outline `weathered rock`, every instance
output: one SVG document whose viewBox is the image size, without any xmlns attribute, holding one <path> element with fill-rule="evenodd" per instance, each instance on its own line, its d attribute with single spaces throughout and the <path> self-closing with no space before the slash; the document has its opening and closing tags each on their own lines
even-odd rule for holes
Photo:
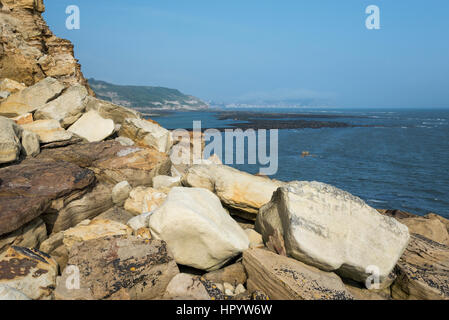
<svg viewBox="0 0 449 320">
<path fill-rule="evenodd" d="M 136 142 L 139 145 L 152 147 L 159 151 L 164 153 L 169 151 L 173 142 L 171 137 L 171 133 L 167 130 L 156 123 L 147 120 L 141 119 L 133 119 L 129 118 L 124 121 L 118 135 L 129 138 Z"/>
<path fill-rule="evenodd" d="M 393 218 L 400 219 L 407 218 L 411 218 L 418 217 L 417 215 L 407 212 L 399 210 L 395 210 L 377 209 L 378 212 L 382 214 Z"/>
<path fill-rule="evenodd" d="M 0 301 L 4 300 L 8 301 L 19 300 L 31 300 L 31 299 L 21 292 L 15 289 L 5 285 L 0 285 Z"/>
<path fill-rule="evenodd" d="M 361 300 L 365 301 L 372 300 L 376 301 L 387 300 L 391 300 L 391 296 L 385 292 L 374 290 L 369 290 L 365 288 L 358 286 L 345 284 L 346 288 L 350 294 L 354 297 L 354 300 Z"/>
<path fill-rule="evenodd" d="M 130 192 L 129 197 L 126 201 L 124 207 L 127 211 L 135 215 L 139 215 L 153 211 L 160 207 L 166 199 L 167 195 L 153 188 L 137 187 Z"/>
<path fill-rule="evenodd" d="M 83 85 L 77 84 L 67 89 L 62 95 L 46 104 L 35 112 L 34 117 L 37 120 L 42 120 L 53 119 L 59 121 L 62 127 L 66 128 L 76 122 L 80 117 L 85 108 L 84 101 L 89 92 L 87 90 Z"/>
<path fill-rule="evenodd" d="M 218 270 L 210 272 L 204 275 L 204 278 L 214 283 L 229 283 L 236 286 L 240 284 L 245 284 L 247 280 L 247 275 L 242 263 L 240 262 L 230 265 Z"/>
<path fill-rule="evenodd" d="M 335 271 L 344 277 L 363 282 L 372 274 L 368 268 L 375 265 L 378 269 L 381 283 L 392 270 L 406 248 L 410 237 L 407 227 L 401 224 L 392 218 L 381 215 L 374 209 L 365 204 L 362 200 L 348 193 L 326 184 L 315 182 L 294 182 L 278 189 L 275 193 L 271 202 L 261 208 L 256 224 L 256 230 L 263 235 L 265 242 L 277 229 L 284 240 L 288 255 L 298 260 L 326 271 Z"/>
<path fill-rule="evenodd" d="M 64 270 L 67 264 L 69 252 L 67 247 L 63 243 L 64 235 L 63 231 L 50 236 L 48 239 L 41 243 L 39 250 L 49 255 L 59 264 L 60 270 Z"/>
<path fill-rule="evenodd" d="M 12 120 L 17 124 L 20 125 L 28 124 L 33 122 L 34 121 L 33 116 L 31 113 L 27 113 L 22 115 L 21 115 L 11 119 Z"/>
<path fill-rule="evenodd" d="M 113 206 L 111 195 L 112 187 L 108 185 L 98 184 L 93 190 L 82 197 L 69 203 L 69 204 L 55 214 L 49 214 L 44 216 L 53 233 L 63 231 L 75 226 L 86 219 L 92 219 L 109 209 Z"/>
<path fill-rule="evenodd" d="M 397 276 L 396 280 L 391 288 L 393 299 L 428 300 L 441 300 L 439 299 L 449 300 L 449 247 L 428 239 L 420 235 L 412 235 L 410 243 L 397 265 L 395 269 Z"/>
<path fill-rule="evenodd" d="M 64 88 L 63 84 L 53 78 L 47 78 L 31 86 L 11 95 L 4 101 L 0 104 L 0 114 L 10 117 L 14 117 L 28 113 L 33 112 L 46 104 L 46 103 L 55 98 L 61 93 Z"/>
<path fill-rule="evenodd" d="M 38 120 L 36 121 L 22 125 L 23 129 L 33 132 L 37 134 L 41 143 L 49 143 L 69 140 L 72 138 L 73 134 L 63 129 L 60 124 L 57 120 Z"/>
<path fill-rule="evenodd" d="M 277 255 L 268 251 L 261 249 L 251 249 L 244 252 L 243 257 L 243 263 L 247 272 L 248 276 L 247 286 L 249 291 L 260 290 L 266 293 L 272 300 L 353 300 L 352 296 L 346 289 L 343 283 L 339 277 L 333 273 L 325 272 L 293 259 Z"/>
<path fill-rule="evenodd" d="M 105 119 L 100 116 L 96 111 L 89 111 L 76 121 L 73 125 L 68 128 L 68 131 L 73 133 L 85 139 L 90 142 L 98 142 L 103 140 L 107 138 L 115 132 L 115 126 L 113 121 L 109 119 Z"/>
<path fill-rule="evenodd" d="M 114 140 L 118 142 L 123 146 L 133 146 L 135 145 L 134 141 L 128 138 L 124 137 L 118 137 Z"/>
<path fill-rule="evenodd" d="M 425 217 L 429 219 L 436 219 L 443 223 L 449 233 L 449 220 L 439 215 L 432 213 L 430 213 L 425 216 Z"/>
<path fill-rule="evenodd" d="M 158 189 L 169 188 L 176 187 L 181 185 L 181 177 L 160 176 L 159 176 L 155 176 L 153 180 L 153 188 Z"/>
<path fill-rule="evenodd" d="M 401 219 L 400 222 L 406 225 L 409 229 L 410 233 L 418 234 L 423 236 L 433 241 L 441 243 L 449 246 L 449 235 L 446 226 L 438 219 L 431 219 L 419 217 L 414 218 L 409 218 Z"/>
<path fill-rule="evenodd" d="M 224 296 L 222 292 L 211 282 L 203 278 L 184 273 L 180 273 L 173 278 L 167 287 L 164 299 L 169 300 L 223 300 Z"/>
<path fill-rule="evenodd" d="M 117 184 L 116 184 L 112 190 L 112 200 L 114 204 L 123 205 L 124 202 L 128 199 L 129 195 L 132 190 L 132 188 L 128 182 L 127 181 L 123 181 Z"/>
<path fill-rule="evenodd" d="M 115 124 L 119 124 L 122 125 L 126 119 L 140 119 L 141 117 L 140 113 L 134 110 L 113 104 L 109 102 L 91 97 L 86 98 L 86 110 L 89 111 L 93 110 L 97 112 L 100 116 L 104 118 L 113 120 Z"/>
<path fill-rule="evenodd" d="M 42 300 L 51 299 L 53 289 L 55 288 L 58 266 L 56 262 L 47 255 L 35 249 L 29 249 L 21 247 L 13 246 L 0 256 L 0 285 L 6 285 L 21 292 L 30 298 L 36 300 Z"/>
<path fill-rule="evenodd" d="M 245 232 L 250 242 L 250 248 L 263 248 L 264 246 L 262 235 L 252 229 L 245 229 Z"/>
<path fill-rule="evenodd" d="M 0 235 L 12 232 L 41 215 L 51 204 L 52 200 L 67 196 L 74 192 L 83 190 L 94 182 L 95 177 L 92 171 L 88 170 L 66 162 L 29 159 L 20 164 L 0 169 Z"/>
<path fill-rule="evenodd" d="M 94 220 L 100 219 L 109 220 L 115 221 L 123 224 L 127 224 L 129 220 L 133 218 L 135 216 L 130 213 L 126 211 L 121 208 L 115 206 L 96 217 Z"/>
<path fill-rule="evenodd" d="M 58 282 L 55 292 L 55 298 L 61 300 L 95 300 L 112 299 L 122 292 L 134 300 L 146 300 L 162 298 L 166 288 L 171 279 L 180 272 L 164 241 L 139 239 L 131 236 L 126 238 L 118 236 L 86 241 L 75 245 L 70 251 L 68 266 L 78 266 L 80 273 L 80 290 L 67 290 L 66 282 L 70 279 L 71 272 L 70 268 L 66 268 Z"/>
<path fill-rule="evenodd" d="M 130 219 L 127 223 L 127 225 L 131 227 L 132 229 L 136 231 L 143 228 L 147 228 L 149 225 L 149 220 L 152 213 L 153 212 L 147 212 L 134 217 Z"/>
<path fill-rule="evenodd" d="M 206 189 L 174 187 L 169 193 L 166 200 L 150 217 L 149 225 L 153 237 L 167 242 L 170 249 L 173 253 L 177 263 L 203 270 L 212 271 L 218 269 L 228 261 L 248 248 L 249 241 L 245 233 L 223 208 L 218 197 Z"/>
<path fill-rule="evenodd" d="M 282 184 L 282 183 L 242 172 L 230 167 L 222 165 L 197 165 L 190 168 L 187 172 L 182 181 L 183 185 L 192 187 L 208 189 L 216 194 L 225 205 L 246 213 L 243 218 L 256 219 L 257 214 L 262 206 L 270 201 L 273 194 Z"/>
<path fill-rule="evenodd" d="M 47 239 L 47 231 L 46 226 L 44 222 L 41 218 L 37 218 L 32 221 L 26 224 L 17 230 L 11 233 L 1 236 L 0 237 L 0 253 L 5 251 L 11 246 L 17 246 L 29 248 L 38 248 L 43 241 Z"/>
<path fill-rule="evenodd" d="M 10 93 L 6 91 L 0 91 L 0 103 L 5 99 L 9 97 L 10 95 Z"/>
<path fill-rule="evenodd" d="M 25 156 L 29 157 L 33 157 L 37 156 L 40 152 L 40 144 L 38 135 L 35 133 L 30 131 L 24 130 L 22 133 L 22 140 L 21 140 L 24 153 Z"/>
<path fill-rule="evenodd" d="M 0 116 L 0 164 L 12 162 L 18 159 L 21 149 L 20 139 L 22 134 L 21 128 L 13 121 L 9 119 Z"/>
<path fill-rule="evenodd" d="M 0 91 L 5 91 L 11 93 L 9 94 L 15 93 L 22 90 L 26 88 L 26 86 L 22 83 L 6 78 L 0 81 Z"/>
</svg>

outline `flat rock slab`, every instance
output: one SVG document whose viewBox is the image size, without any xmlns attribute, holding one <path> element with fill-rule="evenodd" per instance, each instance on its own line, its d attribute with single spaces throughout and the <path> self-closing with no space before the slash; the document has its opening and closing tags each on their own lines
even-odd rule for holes
<svg viewBox="0 0 449 320">
<path fill-rule="evenodd" d="M 122 298 L 136 300 L 145 300 L 162 298 L 168 284 L 179 271 L 173 257 L 168 250 L 165 242 L 156 240 L 145 240 L 130 236 L 126 237 L 117 236 L 86 241 L 75 245 L 70 251 L 68 266 L 73 266 L 79 268 L 80 282 L 80 290 L 67 288 L 67 281 L 74 272 L 67 266 L 58 282 L 54 298 L 61 300 L 101 300 Z"/>
<path fill-rule="evenodd" d="M 243 257 L 243 263 L 248 274 L 248 291 L 260 290 L 264 292 L 273 300 L 353 300 L 352 296 L 346 289 L 343 283 L 339 277 L 333 273 L 325 272 L 292 259 L 272 253 L 266 250 L 260 249 L 251 249 L 244 252 Z"/>
<path fill-rule="evenodd" d="M 87 169 L 83 169 L 69 162 L 29 159 L 20 164 L 0 169 L 0 235 L 6 234 L 15 230 L 39 216 L 48 208 L 52 200 L 68 195 L 74 191 L 81 190 L 89 186 L 96 180 L 93 172 Z"/>
</svg>

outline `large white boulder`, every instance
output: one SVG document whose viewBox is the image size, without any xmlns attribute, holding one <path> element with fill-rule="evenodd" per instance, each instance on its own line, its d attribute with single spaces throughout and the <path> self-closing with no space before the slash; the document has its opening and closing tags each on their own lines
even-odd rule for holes
<svg viewBox="0 0 449 320">
<path fill-rule="evenodd" d="M 105 119 L 97 112 L 92 110 L 86 113 L 67 130 L 91 142 L 99 142 L 107 138 L 114 133 L 115 129 L 115 125 L 112 119 Z"/>
<path fill-rule="evenodd" d="M 4 163 L 8 163 L 17 160 L 20 154 L 21 148 L 20 140 L 22 132 L 21 128 L 13 121 L 4 117 L 0 117 L 0 164 Z"/>
<path fill-rule="evenodd" d="M 126 118 L 119 132 L 120 136 L 126 137 L 131 139 L 138 144 L 152 147 L 159 151 L 164 153 L 169 151 L 173 143 L 171 133 L 166 129 L 154 122 L 148 120 L 132 118 Z"/>
<path fill-rule="evenodd" d="M 344 277 L 363 282 L 370 276 L 379 276 L 380 281 L 386 279 L 407 247 L 410 237 L 408 228 L 394 219 L 382 215 L 358 198 L 346 192 L 329 185 L 317 182 L 293 182 L 278 189 L 273 196 L 271 202 L 261 208 L 256 223 L 256 230 L 262 234 L 265 241 L 277 230 L 283 236 L 288 255 L 298 260 L 326 271 L 335 271 Z"/>
<path fill-rule="evenodd" d="M 242 228 L 237 224 L 223 208 L 219 199 L 211 192 L 204 189 L 175 187 L 170 191 L 165 202 L 150 216 L 149 225 L 153 237 L 167 242 L 168 246 L 173 253 L 177 263 L 208 271 L 218 269 L 231 259 L 247 249 L 249 245 L 249 240 Z"/>
</svg>

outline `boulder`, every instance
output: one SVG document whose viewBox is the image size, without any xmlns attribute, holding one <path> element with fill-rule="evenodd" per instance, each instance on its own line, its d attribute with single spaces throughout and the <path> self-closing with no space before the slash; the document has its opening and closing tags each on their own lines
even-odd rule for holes
<svg viewBox="0 0 449 320">
<path fill-rule="evenodd" d="M 99 215 L 95 218 L 92 220 L 102 219 L 115 221 L 123 224 L 127 224 L 129 220 L 133 218 L 135 216 L 130 213 L 126 211 L 121 208 L 115 206 Z"/>
<path fill-rule="evenodd" d="M 21 292 L 8 286 L 4 285 L 0 285 L 0 301 L 12 301 L 27 300 L 31 300 L 31 299 Z"/>
<path fill-rule="evenodd" d="M 201 301 L 214 300 L 223 300 L 224 296 L 222 292 L 211 282 L 203 278 L 196 276 L 184 273 L 180 273 L 172 279 L 167 287 L 164 297 L 165 300 L 197 300 Z"/>
<path fill-rule="evenodd" d="M 140 113 L 134 110 L 113 104 L 109 102 L 92 97 L 89 96 L 86 100 L 86 111 L 96 111 L 100 116 L 104 118 L 113 120 L 115 124 L 119 124 L 122 125 L 126 119 L 140 119 L 141 117 Z"/>
<path fill-rule="evenodd" d="M 410 236 L 407 227 L 394 219 L 380 214 L 360 199 L 348 193 L 326 184 L 315 182 L 293 182 L 279 189 L 275 192 L 271 201 L 261 209 L 256 224 L 256 230 L 261 233 L 266 242 L 277 230 L 283 238 L 288 255 L 298 260 L 326 271 L 335 271 L 343 277 L 363 282 L 370 276 L 372 267 L 378 268 L 381 283 L 388 277 L 407 246 Z"/>
<path fill-rule="evenodd" d="M 13 121 L 4 117 L 0 117 L 0 164 L 5 163 L 9 163 L 17 160 L 19 157 L 21 149 L 20 139 L 22 134 L 21 128 Z"/>
<path fill-rule="evenodd" d="M 132 188 L 128 182 L 127 181 L 123 181 L 117 184 L 116 184 L 112 190 L 112 200 L 114 204 L 119 205 L 123 205 L 124 202 L 128 199 L 129 195 L 132 190 Z"/>
<path fill-rule="evenodd" d="M 73 134 L 63 129 L 60 124 L 58 120 L 38 120 L 36 121 L 22 125 L 23 129 L 36 133 L 38 135 L 40 143 L 48 143 L 64 141 L 72 139 Z"/>
<path fill-rule="evenodd" d="M 333 273 L 325 272 L 296 260 L 286 257 L 280 256 L 262 249 L 251 249 L 244 252 L 243 257 L 243 263 L 248 275 L 247 287 L 249 291 L 259 290 L 265 292 L 272 300 L 353 300 L 352 295 L 348 292 L 340 278 Z"/>
<path fill-rule="evenodd" d="M 39 136 L 35 133 L 30 131 L 24 130 L 22 133 L 22 140 L 21 140 L 24 153 L 25 156 L 29 157 L 33 157 L 37 156 L 40 152 L 40 147 Z"/>
<path fill-rule="evenodd" d="M 449 219 L 447 219 L 439 215 L 432 213 L 430 213 L 425 216 L 425 217 L 429 219 L 435 219 L 440 221 L 446 228 L 449 233 Z"/>
<path fill-rule="evenodd" d="M 431 219 L 420 217 L 410 218 L 401 219 L 400 222 L 405 225 L 409 228 L 410 233 L 418 234 L 423 236 L 429 239 L 449 246 L 449 235 L 446 227 L 441 220 L 437 219 Z"/>
<path fill-rule="evenodd" d="M 119 136 L 128 137 L 139 145 L 152 147 L 161 152 L 165 153 L 169 151 L 172 145 L 171 133 L 167 130 L 156 123 L 148 121 L 143 119 L 127 118 L 124 122 L 119 132 Z"/>
<path fill-rule="evenodd" d="M 210 281 L 214 283 L 228 283 L 236 286 L 240 284 L 245 284 L 247 281 L 247 276 L 243 263 L 239 262 L 234 264 L 230 265 L 218 270 L 207 273 L 203 276 L 205 279 Z"/>
<path fill-rule="evenodd" d="M 52 293 L 55 287 L 58 270 L 58 265 L 51 257 L 35 249 L 29 249 L 21 247 L 13 246 L 0 256 L 0 285 L 5 285 L 21 292 L 28 297 L 34 300 L 48 300 L 52 298 Z"/>
<path fill-rule="evenodd" d="M 96 111 L 89 111 L 79 118 L 73 125 L 68 128 L 68 131 L 73 133 L 85 139 L 90 142 L 98 142 L 103 140 L 107 138 L 115 132 L 115 126 L 113 121 L 109 119 L 105 119 L 99 115 Z"/>
<path fill-rule="evenodd" d="M 158 189 L 170 188 L 180 186 L 181 184 L 181 177 L 160 176 L 159 176 L 157 176 L 153 178 L 153 188 Z"/>
<path fill-rule="evenodd" d="M 15 93 L 22 90 L 26 88 L 26 86 L 22 83 L 6 78 L 0 81 L 0 91 L 5 91 L 11 93 L 9 94 Z"/>
<path fill-rule="evenodd" d="M 264 246 L 264 242 L 261 234 L 252 229 L 245 229 L 245 232 L 250 242 L 250 248 L 263 248 Z"/>
<path fill-rule="evenodd" d="M 272 195 L 279 187 L 283 185 L 282 183 L 265 178 L 252 175 L 224 165 L 195 165 L 188 170 L 182 181 L 183 186 L 207 189 L 215 193 L 226 206 L 237 210 L 236 215 L 240 211 L 243 218 L 255 220 L 260 208 L 271 200 Z"/>
<path fill-rule="evenodd" d="M 10 120 L 13 120 L 16 124 L 21 125 L 32 123 L 34 121 L 33 116 L 33 114 L 29 113 L 27 113 L 13 118 Z"/>
<path fill-rule="evenodd" d="M 77 244 L 71 248 L 68 265 L 77 267 L 80 275 L 80 290 L 70 290 L 66 285 L 72 274 L 72 268 L 66 268 L 58 280 L 55 292 L 55 298 L 59 300 L 95 300 L 116 299 L 124 296 L 134 300 L 141 300 L 160 299 L 164 294 L 168 284 L 175 275 L 179 273 L 178 268 L 164 241 L 139 239 L 132 236 L 127 237 L 117 236 L 85 241 Z"/>
<path fill-rule="evenodd" d="M 53 200 L 66 196 L 78 191 L 83 190 L 92 184 L 95 179 L 93 172 L 70 163 L 59 161 L 55 161 L 28 159 L 17 165 L 7 167 L 0 170 L 0 236 L 16 230 L 39 216 L 47 210 Z"/>
<path fill-rule="evenodd" d="M 204 189 L 175 187 L 170 191 L 165 202 L 151 215 L 149 223 L 151 233 L 154 238 L 166 241 L 178 264 L 189 266 L 202 270 L 212 271 L 218 269 L 231 259 L 247 249 L 249 245 L 249 241 L 245 233 L 223 208 L 219 199 L 211 192 Z"/>
<path fill-rule="evenodd" d="M 41 218 L 36 218 L 15 231 L 6 235 L 0 236 L 0 253 L 6 251 L 9 247 L 13 246 L 17 246 L 29 248 L 39 248 L 40 244 L 47 239 L 47 231 L 46 226 L 44 222 Z"/>
<path fill-rule="evenodd" d="M 160 207 L 165 200 L 167 196 L 166 194 L 152 188 L 138 187 L 130 191 L 129 197 L 126 201 L 124 207 L 127 211 L 135 215 L 139 215 L 153 211 Z"/>
<path fill-rule="evenodd" d="M 397 277 L 391 289 L 393 299 L 400 300 L 449 300 L 449 247 L 426 238 L 420 235 L 412 235 L 410 243 L 397 265 L 395 269 Z"/>
<path fill-rule="evenodd" d="M 84 101 L 88 93 L 86 88 L 79 84 L 77 84 L 67 89 L 62 95 L 46 104 L 35 112 L 34 117 L 37 120 L 42 120 L 53 119 L 59 121 L 62 127 L 67 128 L 78 120 L 85 108 Z"/>
<path fill-rule="evenodd" d="M 28 113 L 33 112 L 46 104 L 46 103 L 55 98 L 61 93 L 65 86 L 57 80 L 49 77 L 33 85 L 11 95 L 4 101 L 0 104 L 0 114 L 10 117 L 14 117 Z"/>
</svg>

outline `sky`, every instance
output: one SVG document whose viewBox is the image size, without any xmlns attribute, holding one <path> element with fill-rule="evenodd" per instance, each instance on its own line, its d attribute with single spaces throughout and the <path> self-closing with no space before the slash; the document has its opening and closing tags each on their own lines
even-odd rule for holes
<svg viewBox="0 0 449 320">
<path fill-rule="evenodd" d="M 449 108 L 449 1 L 445 0 L 238 0 L 45 0 L 46 8 L 45 18 L 55 35 L 71 40 L 75 46 L 75 55 L 80 61 L 84 75 L 116 84 L 161 86 L 175 88 L 203 99 L 218 102 L 256 103 L 283 101 L 302 105 L 359 108 Z M 80 30 L 66 29 L 66 8 L 70 5 L 77 5 L 80 10 Z M 380 30 L 367 30 L 365 22 L 369 15 L 365 11 L 370 4 L 380 8 Z"/>
</svg>

